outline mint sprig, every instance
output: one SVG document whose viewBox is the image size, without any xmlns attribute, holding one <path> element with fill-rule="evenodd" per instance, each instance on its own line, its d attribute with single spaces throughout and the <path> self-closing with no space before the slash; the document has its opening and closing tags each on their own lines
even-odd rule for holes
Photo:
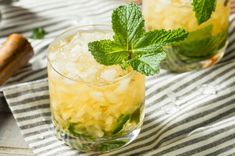
<svg viewBox="0 0 235 156">
<path fill-rule="evenodd" d="M 161 61 L 165 59 L 166 55 L 164 52 L 162 52 L 160 53 L 154 54 L 144 55 L 140 57 L 132 59 L 129 61 L 128 62 L 132 67 L 135 70 L 148 76 L 149 75 L 153 75 L 159 72 L 160 69 L 159 68 Z"/>
<path fill-rule="evenodd" d="M 122 47 L 122 46 L 115 42 L 110 40 L 102 40 L 100 41 L 96 41 L 89 43 L 89 50 L 92 54 L 96 60 L 98 62 L 101 64 L 108 65 L 121 64 L 124 60 L 128 60 L 129 54 L 126 50 L 126 49 Z"/>
<path fill-rule="evenodd" d="M 139 72 L 148 76 L 153 75 L 159 72 L 160 63 L 166 56 L 164 50 L 164 46 L 170 43 L 181 41 L 186 38 L 188 34 L 185 30 L 181 29 L 171 30 L 157 30 L 146 32 L 144 28 L 144 19 L 140 9 L 137 5 L 132 3 L 128 5 L 119 7 L 113 11 L 112 18 L 112 26 L 114 34 L 113 40 L 103 40 L 91 42 L 88 44 L 89 50 L 92 54 L 96 60 L 98 62 L 105 65 L 113 65 L 118 64 L 125 68 L 131 66 L 135 70 Z"/>
<path fill-rule="evenodd" d="M 129 4 L 131 5 L 121 6 L 113 11 L 112 16 L 112 27 L 114 34 L 114 41 L 120 45 L 127 49 L 131 49 L 132 46 L 134 42 L 138 40 L 144 33 L 145 32 L 144 27 L 144 19 L 139 7 L 138 6 L 134 4 Z"/>
<path fill-rule="evenodd" d="M 30 38 L 35 39 L 43 39 L 47 33 L 42 27 L 37 28 L 33 29 L 32 34 L 30 37 Z"/>
<path fill-rule="evenodd" d="M 212 14 L 215 10 L 216 6 L 216 0 L 193 0 L 192 4 L 194 12 L 195 12 L 195 15 L 197 19 L 197 21 L 199 25 L 205 22 L 209 19 L 210 19 L 210 18 Z"/>
</svg>

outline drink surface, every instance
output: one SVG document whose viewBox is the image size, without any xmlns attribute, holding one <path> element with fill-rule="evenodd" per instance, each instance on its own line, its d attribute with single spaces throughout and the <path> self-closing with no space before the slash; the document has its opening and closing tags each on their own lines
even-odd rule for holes
<svg viewBox="0 0 235 156">
<path fill-rule="evenodd" d="M 124 70 L 119 66 L 105 66 L 97 63 L 87 48 L 88 43 L 92 41 L 110 38 L 113 34 L 106 32 L 98 31 L 94 32 L 82 31 L 62 38 L 56 41 L 50 46 L 48 56 L 49 61 L 48 70 L 51 109 L 55 126 L 66 134 L 75 137 L 80 137 L 92 140 L 122 136 L 141 126 L 143 119 L 143 108 L 145 87 L 144 84 L 145 79 L 143 75 L 130 69 Z M 86 147 L 86 149 L 91 150 L 100 151 L 101 145 L 92 145 L 92 147 Z M 125 145 L 125 142 L 119 145 Z M 80 145 L 79 149 L 83 150 Z"/>
<path fill-rule="evenodd" d="M 148 30 L 161 29 L 172 29 L 183 28 L 190 33 L 186 40 L 168 47 L 167 51 L 168 57 L 163 65 L 166 68 L 178 72 L 204 68 L 211 66 L 215 63 L 222 57 L 226 43 L 227 39 L 227 35 L 229 23 L 228 19 L 230 11 L 230 2 L 226 0 L 217 0 L 216 8 L 209 20 L 199 25 L 195 16 L 195 12 L 193 11 L 192 2 L 191 0 L 143 0 L 143 13 L 145 17 L 146 23 L 146 27 Z"/>
<path fill-rule="evenodd" d="M 95 32 L 84 31 L 82 32 L 78 32 L 74 35 L 67 36 L 67 37 L 51 45 L 49 51 L 49 59 L 54 69 L 66 77 L 73 80 L 84 81 L 89 83 L 98 84 L 104 83 L 105 84 L 114 82 L 117 79 L 125 75 L 130 71 L 126 70 L 122 70 L 120 66 L 107 66 L 97 63 L 90 52 L 88 52 L 88 46 L 87 46 L 89 42 L 97 40 L 108 39 L 112 37 L 112 33 L 99 31 Z"/>
</svg>

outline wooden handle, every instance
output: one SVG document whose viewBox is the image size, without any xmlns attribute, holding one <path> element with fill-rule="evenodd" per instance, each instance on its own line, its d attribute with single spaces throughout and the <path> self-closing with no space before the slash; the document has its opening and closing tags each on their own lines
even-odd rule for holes
<svg viewBox="0 0 235 156">
<path fill-rule="evenodd" d="M 29 60 L 33 55 L 33 49 L 30 43 L 22 36 L 18 34 L 13 34 L 8 37 L 8 38 L 3 44 L 1 48 L 0 46 L 0 85 L 1 85 L 13 75 L 18 69 L 27 64 Z"/>
</svg>

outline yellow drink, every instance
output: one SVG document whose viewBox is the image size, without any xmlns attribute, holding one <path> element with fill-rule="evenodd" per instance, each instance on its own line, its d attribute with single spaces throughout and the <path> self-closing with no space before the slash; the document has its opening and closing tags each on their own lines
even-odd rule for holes
<svg viewBox="0 0 235 156">
<path fill-rule="evenodd" d="M 87 48 L 88 43 L 95 40 L 109 39 L 112 35 L 106 26 L 86 26 L 77 28 L 65 33 L 54 41 L 50 46 L 48 50 L 48 74 L 51 109 L 53 121 L 57 131 L 57 136 L 67 144 L 82 151 L 96 151 L 100 152 L 109 151 L 119 148 L 127 144 L 135 138 L 138 134 L 143 121 L 143 113 L 145 90 L 145 79 L 143 75 L 130 69 L 124 70 L 119 66 L 105 66 L 97 63 Z"/>
<path fill-rule="evenodd" d="M 219 61 L 222 57 L 224 53 L 226 45 L 227 39 L 227 34 L 229 23 L 228 19 L 230 11 L 230 1 L 226 0 L 217 0 L 216 8 L 209 20 L 200 25 L 197 22 L 193 9 L 191 0 L 143 0 L 143 12 L 145 19 L 146 23 L 146 27 L 148 30 L 161 29 L 172 29 L 183 28 L 187 31 L 190 32 L 188 37 L 186 40 L 176 44 L 173 44 L 166 48 L 166 51 L 168 55 L 166 61 L 161 65 L 165 68 L 175 72 L 181 72 L 204 68 L 206 68 L 214 64 Z"/>
</svg>

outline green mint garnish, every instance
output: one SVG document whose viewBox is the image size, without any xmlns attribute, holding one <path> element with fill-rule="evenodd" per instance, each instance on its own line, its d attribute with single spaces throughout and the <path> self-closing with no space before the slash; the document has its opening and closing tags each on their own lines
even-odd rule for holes
<svg viewBox="0 0 235 156">
<path fill-rule="evenodd" d="M 212 14 L 215 10 L 216 6 L 216 0 L 193 0 L 192 5 L 193 5 L 193 9 L 195 13 L 197 20 L 198 24 L 202 24 L 202 23 L 207 21 L 209 18 L 210 20 L 210 18 Z"/>
<path fill-rule="evenodd" d="M 130 118 L 130 115 L 128 114 L 124 115 L 123 113 L 117 120 L 117 122 L 112 133 L 115 134 L 122 130 L 124 126 Z"/>
<path fill-rule="evenodd" d="M 105 65 L 111 65 L 118 64 L 124 68 L 130 66 L 135 70 L 139 72 L 148 76 L 153 75 L 159 72 L 160 63 L 166 56 L 164 48 L 167 44 L 175 42 L 180 41 L 186 38 L 188 34 L 185 30 L 181 29 L 171 30 L 157 30 L 146 32 L 144 28 L 144 19 L 140 9 L 137 5 L 132 3 L 128 5 L 119 7 L 113 11 L 112 18 L 112 26 L 114 34 L 113 40 L 102 40 L 98 41 L 90 42 L 88 46 L 90 51 L 96 60 L 98 62 Z"/>
<path fill-rule="evenodd" d="M 43 39 L 47 33 L 43 28 L 40 27 L 38 28 L 33 29 L 32 34 L 30 37 L 30 38 L 35 39 Z"/>
<path fill-rule="evenodd" d="M 128 141 L 122 140 L 117 140 L 113 141 L 109 141 L 97 144 L 95 148 L 97 148 L 95 149 L 99 151 L 103 151 L 105 152 L 113 150 L 121 147 L 125 145 Z"/>
<path fill-rule="evenodd" d="M 224 46 L 226 42 L 227 34 L 228 30 L 227 29 L 223 30 L 221 30 L 221 32 L 214 36 L 212 34 L 213 25 L 209 25 L 202 28 L 200 29 L 189 33 L 189 34 L 186 40 L 173 44 L 173 46 L 174 50 L 179 52 L 182 55 L 195 59 L 202 59 L 209 58 L 214 55 L 215 55 L 215 51 L 216 52 Z"/>
</svg>

